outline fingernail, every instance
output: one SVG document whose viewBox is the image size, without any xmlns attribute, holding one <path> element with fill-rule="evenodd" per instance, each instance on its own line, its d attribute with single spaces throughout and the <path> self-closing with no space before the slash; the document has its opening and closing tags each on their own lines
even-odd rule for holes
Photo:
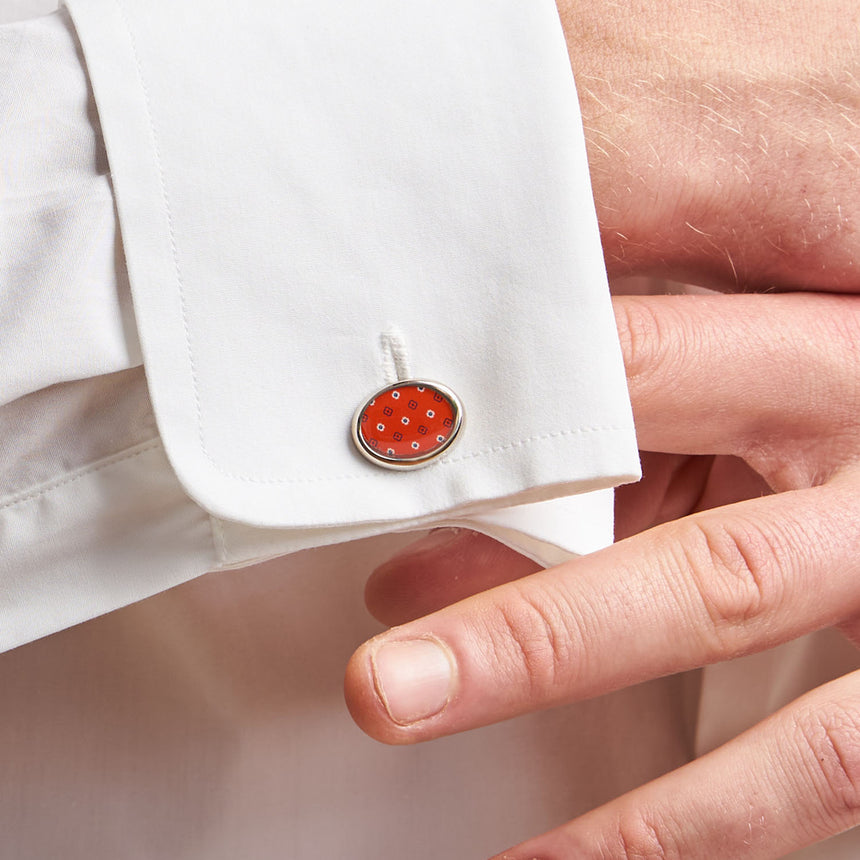
<svg viewBox="0 0 860 860">
<path fill-rule="evenodd" d="M 447 649 L 434 638 L 384 643 L 371 658 L 376 689 L 391 719 L 401 725 L 408 725 L 440 713 L 448 703 L 452 692 L 454 676 L 452 658 Z"/>
</svg>

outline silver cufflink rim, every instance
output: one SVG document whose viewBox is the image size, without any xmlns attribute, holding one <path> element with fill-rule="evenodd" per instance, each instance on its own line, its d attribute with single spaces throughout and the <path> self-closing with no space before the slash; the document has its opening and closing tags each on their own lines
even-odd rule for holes
<svg viewBox="0 0 860 860">
<path fill-rule="evenodd" d="M 423 468 L 431 464 L 449 450 L 460 434 L 465 420 L 465 411 L 461 400 L 451 388 L 436 381 L 420 378 L 410 378 L 396 381 L 379 389 L 363 400 L 354 413 L 351 422 L 351 436 L 356 449 L 365 459 L 377 466 L 396 471 L 408 471 Z M 380 452 L 369 445 L 360 433 L 361 417 L 372 401 L 388 392 L 405 386 L 423 386 L 439 392 L 451 404 L 454 415 L 454 423 L 448 438 L 433 451 L 411 458 L 393 457 Z"/>
</svg>

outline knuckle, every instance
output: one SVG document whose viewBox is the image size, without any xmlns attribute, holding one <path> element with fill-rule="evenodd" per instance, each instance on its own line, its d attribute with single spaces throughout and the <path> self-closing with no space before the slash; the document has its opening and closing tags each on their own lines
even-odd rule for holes
<svg viewBox="0 0 860 860">
<path fill-rule="evenodd" d="M 626 296 L 623 300 L 617 300 L 614 304 L 617 328 L 628 379 L 632 382 L 642 377 L 651 377 L 656 369 L 670 358 L 666 353 L 670 346 L 677 348 L 681 342 L 679 338 L 668 338 L 664 336 L 664 326 L 652 302 Z M 673 366 L 679 366 L 673 361 Z"/>
<path fill-rule="evenodd" d="M 721 657 L 745 646 L 751 624 L 764 620 L 781 605 L 786 585 L 779 554 L 770 535 L 764 530 L 752 523 L 738 520 L 730 523 L 713 519 L 693 519 L 684 524 L 687 531 L 681 538 L 684 556 L 683 562 L 691 575 L 695 596 L 707 613 L 709 622 L 704 632 Z"/>
<path fill-rule="evenodd" d="M 682 853 L 677 836 L 668 822 L 657 820 L 639 811 L 630 811 L 619 818 L 615 832 L 607 849 L 603 852 L 601 860 L 680 860 Z"/>
<path fill-rule="evenodd" d="M 524 589 L 514 591 L 514 598 L 498 605 L 495 618 L 491 625 L 491 656 L 498 666 L 505 667 L 515 683 L 526 683 L 530 697 L 552 698 L 553 692 L 562 692 L 568 688 L 571 671 L 577 662 L 573 659 L 575 650 L 574 642 L 581 638 L 574 632 L 577 628 L 566 608 L 559 603 L 556 595 L 544 593 L 535 596 Z"/>
<path fill-rule="evenodd" d="M 825 707 L 804 712 L 796 718 L 796 728 L 802 756 L 805 760 L 819 803 L 818 810 L 823 833 L 828 834 L 860 822 L 860 707 L 831 703 Z"/>
</svg>

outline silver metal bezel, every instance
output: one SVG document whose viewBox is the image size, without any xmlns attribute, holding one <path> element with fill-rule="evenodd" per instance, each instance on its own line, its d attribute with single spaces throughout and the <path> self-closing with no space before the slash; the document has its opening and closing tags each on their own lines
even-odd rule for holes
<svg viewBox="0 0 860 860">
<path fill-rule="evenodd" d="M 365 399 L 355 411 L 351 424 L 351 434 L 355 447 L 363 457 L 377 466 L 388 469 L 401 471 L 418 469 L 429 465 L 447 451 L 458 437 L 464 422 L 465 414 L 461 399 L 446 385 L 428 379 L 403 379 L 381 388 Z M 454 425 L 450 436 L 438 449 L 411 459 L 395 459 L 380 453 L 366 444 L 360 432 L 360 416 L 373 400 L 387 392 L 407 385 L 425 386 L 439 392 L 452 404 L 454 413 Z"/>
</svg>

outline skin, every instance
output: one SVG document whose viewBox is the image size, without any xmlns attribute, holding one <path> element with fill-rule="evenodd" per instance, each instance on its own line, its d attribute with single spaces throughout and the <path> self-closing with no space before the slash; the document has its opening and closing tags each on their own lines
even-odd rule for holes
<svg viewBox="0 0 860 860">
<path fill-rule="evenodd" d="M 837 625 L 853 642 L 860 642 L 860 302 L 860 232 L 860 12 L 855 2 L 613 2 L 560 2 L 559 7 L 580 92 L 607 266 L 611 274 L 653 274 L 717 287 L 735 295 L 618 297 L 614 304 L 643 458 L 644 480 L 618 493 L 618 544 L 546 571 L 483 537 L 466 533 L 435 537 L 384 564 L 368 582 L 367 603 L 379 619 L 397 626 L 360 647 L 347 667 L 346 700 L 358 725 L 386 744 L 423 741 L 774 646 L 814 630 Z M 860 823 L 860 672 L 816 689 L 716 751 L 502 855 L 510 860 L 585 858 L 608 860 L 776 858 Z M 452 674 L 451 687 L 430 716 L 402 719 L 381 678 L 384 646 L 415 641 L 439 645 Z"/>
<path fill-rule="evenodd" d="M 609 275 L 651 274 L 728 289 L 802 288 L 855 291 L 857 283 L 860 153 L 860 60 L 860 7 L 850 0 L 826 0 L 812 4 L 805 0 L 678 0 L 674 2 L 558 0 L 581 103 L 593 186 Z"/>
</svg>

